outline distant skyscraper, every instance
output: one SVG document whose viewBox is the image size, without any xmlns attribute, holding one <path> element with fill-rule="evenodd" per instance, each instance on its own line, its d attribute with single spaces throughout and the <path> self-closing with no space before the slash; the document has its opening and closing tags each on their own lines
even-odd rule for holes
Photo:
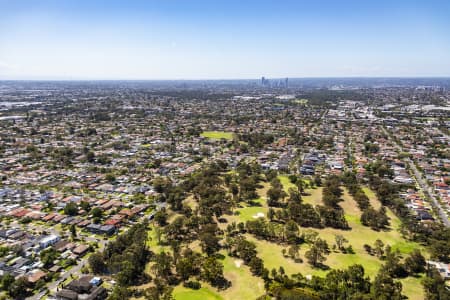
<svg viewBox="0 0 450 300">
<path fill-rule="evenodd" d="M 285 81 L 285 87 L 288 88 L 288 79 L 286 76 Z"/>
<path fill-rule="evenodd" d="M 261 79 L 261 85 L 265 87 L 269 87 L 270 85 L 270 83 L 268 79 L 267 79 L 263 76 Z"/>
</svg>

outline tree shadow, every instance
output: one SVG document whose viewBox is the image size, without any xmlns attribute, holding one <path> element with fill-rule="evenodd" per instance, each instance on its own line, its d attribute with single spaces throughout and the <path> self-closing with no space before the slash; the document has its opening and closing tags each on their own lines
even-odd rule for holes
<svg viewBox="0 0 450 300">
<path fill-rule="evenodd" d="M 257 202 L 254 200 L 250 200 L 248 203 L 249 206 L 252 207 L 262 207 L 262 204 L 258 202 Z"/>
<path fill-rule="evenodd" d="M 330 268 L 329 266 L 322 263 L 319 263 L 314 266 L 313 267 L 313 268 L 323 270 L 329 270 Z"/>
<path fill-rule="evenodd" d="M 226 258 L 225 255 L 224 255 L 220 253 L 216 253 L 215 255 L 214 253 L 214 257 L 219 260 L 224 260 Z"/>
</svg>

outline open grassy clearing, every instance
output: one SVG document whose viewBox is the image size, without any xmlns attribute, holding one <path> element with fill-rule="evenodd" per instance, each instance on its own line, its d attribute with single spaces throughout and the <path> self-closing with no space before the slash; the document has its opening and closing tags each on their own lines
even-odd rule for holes
<svg viewBox="0 0 450 300">
<path fill-rule="evenodd" d="M 306 192 L 306 195 L 302 196 L 304 203 L 307 203 L 313 205 L 313 206 L 318 205 L 322 205 L 322 192 L 323 188 L 322 187 L 318 187 L 313 189 L 308 189 L 304 192 Z"/>
<path fill-rule="evenodd" d="M 225 252 L 220 252 L 226 257 L 222 261 L 224 268 L 224 276 L 232 282 L 232 286 L 224 291 L 220 291 L 220 295 L 225 299 L 233 300 L 236 299 L 255 299 L 265 293 L 263 280 L 261 278 L 253 276 L 250 271 L 248 267 L 242 264 L 239 264 L 239 260 L 231 257 L 227 256 Z"/>
<path fill-rule="evenodd" d="M 187 288 L 186 288 L 181 285 L 180 285 L 176 287 L 175 288 L 173 292 L 173 296 L 175 300 L 221 300 L 223 299 L 218 293 L 214 292 L 212 287 L 208 287 L 205 283 L 202 283 L 202 287 L 198 290 L 194 290 Z"/>
<path fill-rule="evenodd" d="M 308 103 L 308 99 L 301 98 L 303 99 L 297 99 L 293 100 L 293 103 L 302 105 L 306 105 Z"/>
<path fill-rule="evenodd" d="M 393 249 L 399 250 L 401 254 L 405 255 L 417 248 L 425 252 L 422 246 L 416 243 L 408 241 L 402 237 L 398 230 L 401 221 L 388 209 L 388 214 L 391 224 L 391 229 L 386 231 L 375 231 L 362 225 L 359 220 L 361 213 L 353 199 L 344 188 L 343 202 L 339 203 L 344 210 L 346 218 L 349 224 L 352 229 L 347 231 L 329 228 L 323 229 L 312 229 L 319 233 L 319 237 L 326 240 L 330 246 L 335 244 L 335 237 L 338 233 L 342 235 L 350 242 L 346 245 L 352 245 L 355 254 L 345 254 L 338 252 L 332 252 L 324 263 L 331 268 L 338 268 L 343 269 L 354 264 L 360 264 L 364 266 L 366 274 L 373 279 L 383 262 L 376 257 L 370 255 L 364 250 L 363 245 L 366 244 L 373 245 L 376 239 L 380 239 L 386 244 L 391 245 Z M 282 256 L 282 249 L 286 247 L 280 245 L 262 240 L 259 240 L 252 236 L 248 235 L 248 239 L 254 242 L 257 246 L 258 256 L 264 260 L 265 265 L 268 269 L 277 268 L 282 265 L 287 274 L 291 274 L 300 272 L 304 275 L 314 275 L 323 276 L 328 272 L 324 270 L 312 268 L 305 260 L 305 252 L 309 250 L 309 245 L 302 245 L 300 252 L 300 257 L 306 262 L 300 263 L 295 263 L 292 259 Z M 420 284 L 420 278 L 406 278 L 401 280 L 405 294 L 411 299 L 423 299 L 423 290 Z M 316 188 L 307 190 L 308 196 L 303 197 L 304 201 L 313 205 L 322 204 L 321 199 L 322 188 Z M 374 193 L 367 189 L 365 189 L 374 207 L 380 207 Z"/>
<path fill-rule="evenodd" d="M 206 138 L 213 139 L 217 139 L 217 140 L 221 139 L 232 140 L 234 135 L 232 132 L 214 131 L 206 131 L 202 133 L 201 132 L 201 136 Z"/>
<path fill-rule="evenodd" d="M 190 208 L 194 210 L 198 207 L 198 203 L 195 200 L 193 195 L 189 195 L 184 201 L 184 203 L 190 207 Z"/>
<path fill-rule="evenodd" d="M 378 210 L 381 206 L 381 204 L 378 200 L 375 194 L 371 189 L 366 186 L 361 188 L 363 189 L 363 190 L 365 194 L 366 194 L 370 201 L 371 206 Z"/>
<path fill-rule="evenodd" d="M 305 261 L 302 263 L 296 263 L 291 259 L 283 256 L 281 251 L 285 247 L 262 240 L 258 240 L 252 236 L 247 236 L 248 240 L 254 242 L 257 246 L 258 256 L 264 260 L 265 267 L 270 270 L 274 268 L 277 269 L 282 266 L 287 274 L 301 273 L 306 276 L 307 275 L 325 276 L 328 271 L 311 267 L 305 260 L 305 253 L 310 247 L 306 245 L 302 245 L 300 252 L 300 257 Z M 345 254 L 336 252 L 332 252 L 327 258 L 325 264 L 332 268 L 339 269 L 344 269 L 352 265 L 357 264 L 363 265 L 366 274 L 373 279 L 381 266 L 382 262 L 377 258 L 368 254 L 362 249 L 358 249 L 354 246 L 355 254 Z M 424 292 L 420 282 L 421 278 L 408 277 L 400 280 L 402 282 L 404 294 L 414 300 L 424 299 Z M 324 235 L 324 230 L 319 230 L 319 236 L 326 239 L 330 245 L 334 242 L 334 235 L 330 233 Z M 352 245 L 356 244 L 347 235 L 343 234 L 350 242 Z M 344 232 L 340 231 L 341 235 Z"/>
<path fill-rule="evenodd" d="M 225 300 L 244 299 L 255 299 L 265 293 L 264 284 L 261 278 L 253 276 L 247 266 L 243 265 L 240 260 L 227 256 L 223 250 L 221 253 L 225 258 L 221 261 L 224 266 L 224 276 L 232 282 L 231 287 L 225 290 L 220 290 L 220 291 L 206 283 L 202 282 L 202 288 L 197 291 L 186 288 L 180 285 L 175 288 L 173 294 L 175 300 L 200 299 L 212 300 L 221 299 Z"/>
<path fill-rule="evenodd" d="M 425 294 L 421 282 L 423 278 L 424 277 L 408 277 L 406 278 L 398 280 L 402 283 L 403 292 L 409 299 L 414 300 L 420 300 L 425 299 Z"/>
<path fill-rule="evenodd" d="M 283 186 L 285 192 L 288 192 L 289 188 L 295 188 L 296 190 L 296 185 L 290 182 L 288 175 L 278 175 L 278 178 Z"/>
<path fill-rule="evenodd" d="M 152 227 L 152 229 L 147 231 L 148 233 L 148 237 L 147 244 L 153 252 L 158 253 L 162 251 L 166 251 L 170 250 L 170 247 L 166 246 L 162 246 L 158 244 L 158 240 L 157 229 L 154 227 Z"/>
<path fill-rule="evenodd" d="M 246 221 L 253 220 L 259 217 L 266 217 L 267 215 L 268 208 L 263 206 L 245 206 L 236 210 L 239 214 L 234 216 L 234 221 L 243 222 L 245 223 Z"/>
<path fill-rule="evenodd" d="M 331 247 L 335 242 L 335 236 L 340 233 L 350 242 L 346 245 L 352 245 L 355 254 L 345 254 L 335 251 L 328 256 L 325 264 L 331 268 L 343 269 L 355 264 L 362 264 L 367 275 L 373 279 L 383 262 L 376 257 L 368 254 L 363 248 L 364 244 L 373 245 L 376 239 L 380 239 L 386 244 L 391 245 L 393 249 L 398 249 L 404 256 L 417 248 L 424 250 L 419 244 L 410 242 L 403 238 L 399 232 L 400 220 L 388 209 L 387 213 L 390 219 L 391 226 L 390 230 L 378 232 L 364 226 L 360 222 L 361 212 L 348 191 L 344 188 L 343 200 L 340 204 L 344 210 L 346 219 L 352 229 L 347 231 L 328 228 L 324 229 L 313 229 L 301 228 L 305 231 L 312 230 L 319 232 L 319 237 L 326 240 Z M 254 299 L 264 293 L 263 281 L 259 278 L 252 275 L 248 267 L 239 263 L 235 258 L 228 257 L 222 250 L 225 277 L 233 283 L 229 289 L 220 291 L 203 282 L 201 290 L 191 290 L 180 285 L 175 288 L 173 295 L 175 300 L 194 299 L 209 299 L 213 300 L 220 299 Z M 287 274 L 301 273 L 305 275 L 325 276 L 328 271 L 311 267 L 306 261 L 305 252 L 309 250 L 309 245 L 301 245 L 300 256 L 305 262 L 297 263 L 282 254 L 282 250 L 287 247 L 255 238 L 254 236 L 248 234 L 246 238 L 256 244 L 259 257 L 263 259 L 266 268 L 271 269 L 283 266 Z M 250 206 L 241 202 L 242 207 L 236 209 L 240 214 L 227 217 L 228 221 L 243 222 L 253 219 L 259 213 L 267 214 L 268 208 L 265 200 L 267 191 L 270 187 L 269 183 L 264 182 L 258 192 L 259 198 L 254 201 L 256 205 Z M 425 298 L 420 278 L 410 277 L 401 280 L 404 293 L 410 299 L 417 300 Z M 307 195 L 303 196 L 303 202 L 315 205 L 322 204 L 322 187 L 306 190 Z M 364 191 L 368 196 L 373 207 L 377 208 L 381 206 L 374 193 L 365 186 Z M 280 175 L 279 178 L 286 191 L 291 187 L 295 187 L 286 175 Z M 157 246 L 155 233 L 153 229 L 149 235 L 153 240 L 149 242 L 153 250 L 162 250 L 167 247 Z M 190 247 L 199 248 L 198 242 Z"/>
<path fill-rule="evenodd" d="M 234 211 L 238 213 L 227 218 L 229 222 L 233 222 L 233 221 L 237 223 L 241 222 L 245 222 L 249 220 L 253 220 L 260 214 L 267 216 L 268 207 L 266 201 L 266 195 L 267 191 L 270 187 L 270 184 L 266 182 L 261 182 L 261 188 L 257 189 L 258 198 L 252 201 L 256 204 L 252 206 L 245 203 L 240 203 L 241 207 L 238 208 Z"/>
</svg>

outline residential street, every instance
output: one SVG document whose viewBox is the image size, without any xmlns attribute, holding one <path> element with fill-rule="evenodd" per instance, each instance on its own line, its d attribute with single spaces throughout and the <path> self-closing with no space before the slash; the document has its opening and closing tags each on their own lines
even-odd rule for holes
<svg viewBox="0 0 450 300">
<path fill-rule="evenodd" d="M 413 161 L 409 158 L 405 158 L 404 160 L 409 166 L 413 172 L 417 182 L 420 186 L 424 193 L 431 201 L 433 206 L 438 210 L 439 216 L 443 223 L 446 227 L 450 227 L 450 222 L 446 213 L 439 202 L 434 195 L 433 191 L 426 180 L 424 180 L 422 175 L 416 167 Z M 404 152 L 402 148 L 398 143 L 394 141 L 396 146 L 399 151 Z M 383 130 L 387 135 L 388 133 L 384 127 L 382 127 Z"/>
<path fill-rule="evenodd" d="M 73 266 L 70 270 L 66 272 L 58 279 L 52 282 L 47 285 L 47 288 L 50 292 L 51 293 L 55 292 L 59 285 L 59 284 L 63 282 L 72 275 L 74 276 L 79 274 L 81 270 L 86 264 L 89 258 L 85 256 L 77 265 Z M 28 300 L 38 300 L 42 298 L 46 293 L 42 292 L 26 298 Z M 108 241 L 106 240 L 101 240 L 100 239 L 99 244 L 100 249 L 103 249 Z"/>
</svg>

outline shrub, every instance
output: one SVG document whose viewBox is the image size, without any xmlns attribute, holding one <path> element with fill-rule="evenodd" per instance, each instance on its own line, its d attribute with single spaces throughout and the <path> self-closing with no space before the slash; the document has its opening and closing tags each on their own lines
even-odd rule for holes
<svg viewBox="0 0 450 300">
<path fill-rule="evenodd" d="M 184 283 L 183 286 L 187 288 L 194 289 L 192 290 L 197 290 L 201 288 L 201 283 L 197 281 L 188 281 Z"/>
</svg>

